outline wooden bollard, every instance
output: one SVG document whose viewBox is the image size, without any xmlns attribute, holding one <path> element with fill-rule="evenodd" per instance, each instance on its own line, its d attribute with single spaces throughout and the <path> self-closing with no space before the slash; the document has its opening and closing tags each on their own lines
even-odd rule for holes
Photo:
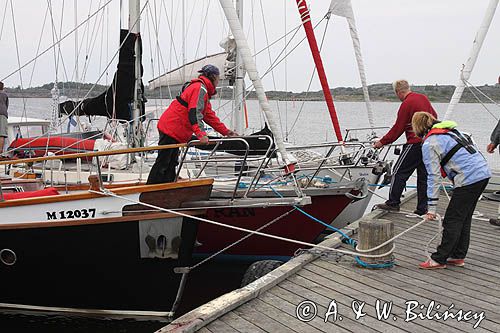
<svg viewBox="0 0 500 333">
<path fill-rule="evenodd" d="M 383 219 L 373 219 L 375 220 L 361 221 L 359 223 L 359 238 L 358 249 L 363 250 L 374 248 L 390 239 L 394 236 L 394 225 L 392 221 Z M 389 261 L 392 259 L 392 255 L 388 255 L 383 257 L 373 258 L 360 256 L 361 260 L 368 264 L 375 264 Z M 393 242 L 390 243 L 377 250 L 367 253 L 371 255 L 376 254 L 382 254 L 388 252 L 393 246 Z"/>
</svg>

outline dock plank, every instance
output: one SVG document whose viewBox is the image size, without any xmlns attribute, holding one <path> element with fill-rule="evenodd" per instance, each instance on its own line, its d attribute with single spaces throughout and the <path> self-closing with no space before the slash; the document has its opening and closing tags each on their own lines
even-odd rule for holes
<svg viewBox="0 0 500 333">
<path fill-rule="evenodd" d="M 256 291 L 253 299 L 237 307 L 202 328 L 200 332 L 262 333 L 266 332 L 308 332 L 315 333 L 330 332 L 353 333 L 361 332 L 374 333 L 388 332 L 401 333 L 447 333 L 462 332 L 495 333 L 500 332 L 500 265 L 496 264 L 498 250 L 500 246 L 500 228 L 489 224 L 487 218 L 498 215 L 498 203 L 481 199 L 475 209 L 482 215 L 472 222 L 470 247 L 465 267 L 449 267 L 445 269 L 430 271 L 418 269 L 418 264 L 426 259 L 425 248 L 428 240 L 438 232 L 437 225 L 432 222 L 422 224 L 417 228 L 407 232 L 395 241 L 395 267 L 388 269 L 368 269 L 359 267 L 351 257 L 347 255 L 311 258 L 298 264 L 295 269 L 264 291 Z M 393 220 L 396 235 L 419 222 L 422 218 L 409 215 L 416 207 L 416 196 L 412 194 L 404 200 L 400 213 L 373 212 L 362 219 L 380 218 Z M 305 301 L 315 302 L 316 315 L 311 321 L 298 321 L 297 316 L 297 306 Z M 442 320 L 436 316 L 446 310 L 455 313 L 471 311 L 467 318 Z M 378 318 L 377 304 L 392 305 L 390 315 L 386 318 Z M 363 317 L 356 318 L 352 306 L 354 301 L 363 302 Z M 438 204 L 438 213 L 443 215 L 449 202 L 441 192 L 441 199 Z M 333 315 L 326 315 L 333 303 L 342 319 L 333 320 Z M 423 317 L 408 318 L 408 305 L 413 303 L 418 304 L 413 313 Z M 428 251 L 434 251 L 440 240 L 439 236 L 429 247 Z M 357 222 L 345 229 L 352 233 L 357 227 Z M 347 244 L 336 244 L 341 248 L 352 249 Z M 472 326 L 482 319 L 477 329 Z M 290 262 L 299 262 L 302 255 Z M 484 318 L 476 317 L 483 312 Z M 166 330 L 161 332 L 179 332 Z M 427 310 L 433 304 L 433 309 Z"/>
<path fill-rule="evenodd" d="M 243 318 L 253 323 L 261 329 L 267 332 L 277 332 L 281 333 L 290 332 L 290 329 L 286 326 L 282 325 L 280 322 L 270 317 L 266 314 L 257 310 L 253 305 L 251 300 L 251 302 L 244 304 L 233 311 L 238 315 Z"/>
<path fill-rule="evenodd" d="M 208 326 L 205 327 L 208 328 L 211 332 L 224 333 L 240 333 L 240 331 L 239 331 L 225 323 L 225 322 L 221 320 L 211 322 Z"/>
<path fill-rule="evenodd" d="M 365 276 L 368 272 L 355 275 L 356 280 L 349 283 L 351 287 L 363 290 L 366 289 L 366 286 L 370 286 L 370 293 L 379 299 L 388 301 L 399 297 L 404 302 L 400 305 L 405 306 L 406 301 L 414 300 L 422 304 L 428 304 L 433 300 L 447 307 L 451 303 L 448 298 L 426 292 L 414 287 L 409 282 L 413 280 L 409 278 L 405 281 L 395 281 L 386 279 L 380 275 L 373 277 Z M 336 274 L 335 276 L 342 276 L 349 279 L 353 279 L 352 271 L 341 267 L 336 267 L 331 270 L 334 265 L 326 266 L 330 272 Z M 469 332 L 473 325 L 449 321 L 445 324 L 454 327 L 460 331 Z M 323 263 L 316 265 L 309 265 L 304 268 L 310 270 L 316 274 L 329 274 L 325 270 Z M 480 326 L 474 331 L 481 332 L 489 332 L 489 330 L 484 329 L 485 321 L 483 321 Z M 454 306 L 469 310 L 470 305 L 458 302 Z M 434 326 L 435 321 L 429 321 L 424 324 L 430 328 Z"/>
<path fill-rule="evenodd" d="M 353 332 L 344 327 L 337 326 L 333 326 L 333 323 L 324 320 L 327 312 L 327 308 L 320 303 L 317 306 L 318 315 L 315 318 L 308 322 L 310 326 L 323 332 L 331 332 L 333 327 L 337 332 L 346 333 Z M 298 305 L 306 299 L 301 295 L 299 295 L 279 286 L 277 286 L 269 291 L 266 295 L 268 294 L 284 300 L 290 304 L 295 310 Z M 376 332 L 376 331 L 373 330 L 369 333 Z"/>
<path fill-rule="evenodd" d="M 235 313 L 233 312 L 229 312 L 219 319 L 235 329 L 240 332 L 253 333 L 265 333 L 265 331 L 256 326 L 250 322 L 239 316 Z"/>
</svg>

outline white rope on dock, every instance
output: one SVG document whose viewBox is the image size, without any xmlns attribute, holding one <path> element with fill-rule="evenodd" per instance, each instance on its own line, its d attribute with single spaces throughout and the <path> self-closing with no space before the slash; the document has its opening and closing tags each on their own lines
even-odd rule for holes
<svg viewBox="0 0 500 333">
<path fill-rule="evenodd" d="M 392 254 L 396 248 L 394 244 L 391 249 L 385 253 L 379 254 L 365 254 L 376 250 L 388 244 L 394 240 L 400 237 L 407 232 L 428 221 L 424 219 L 415 225 L 378 246 L 372 249 L 360 250 L 356 247 L 357 252 L 328 247 L 283 237 L 252 230 L 230 225 L 207 219 L 164 208 L 125 197 L 118 195 L 107 189 L 102 189 L 99 191 L 89 190 L 90 193 L 113 197 L 148 207 L 176 215 L 190 218 L 222 227 L 240 231 L 278 240 L 284 241 L 300 245 L 321 249 L 328 251 L 336 252 L 348 255 L 357 256 L 363 253 L 363 257 L 370 258 L 375 258 L 384 257 Z"/>
</svg>

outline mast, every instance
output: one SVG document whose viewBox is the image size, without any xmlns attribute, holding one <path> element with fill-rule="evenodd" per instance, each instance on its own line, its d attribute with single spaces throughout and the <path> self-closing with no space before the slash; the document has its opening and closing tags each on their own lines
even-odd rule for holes
<svg viewBox="0 0 500 333">
<path fill-rule="evenodd" d="M 233 129 L 238 133 L 242 135 L 244 134 L 245 127 L 244 124 L 244 99 L 245 95 L 244 80 L 245 72 L 241 56 L 239 52 L 239 48 L 236 46 L 236 62 L 234 92 L 235 97 L 234 104 L 232 122 Z M 241 25 L 243 25 L 243 0 L 236 0 L 236 11 Z"/>
<path fill-rule="evenodd" d="M 78 40 L 78 29 L 75 29 L 75 82 L 79 82 L 79 63 Z M 78 27 L 78 23 L 77 4 L 77 0 L 74 0 L 74 22 L 75 28 Z"/>
<path fill-rule="evenodd" d="M 459 102 L 465 88 L 465 84 L 469 79 L 478 57 L 481 48 L 491 23 L 499 2 L 499 0 L 491 0 L 488 7 L 480 27 L 476 34 L 470 54 L 460 73 L 460 78 L 453 95 L 451 99 L 444 117 L 444 119 L 449 119 L 452 115 L 454 108 Z"/>
<path fill-rule="evenodd" d="M 247 41 L 237 15 L 235 7 L 233 5 L 232 0 L 219 0 L 235 40 L 244 65 L 249 77 L 253 84 L 261 107 L 274 135 L 275 142 L 281 155 L 281 157 L 285 164 L 290 165 L 290 159 L 286 150 L 285 149 L 282 137 L 267 99 L 264 89 Z"/>
<path fill-rule="evenodd" d="M 186 62 L 186 36 L 185 15 L 185 1 L 181 0 L 181 4 L 182 10 L 181 15 L 182 19 L 181 22 L 182 28 L 181 26 L 182 32 L 182 77 L 186 79 L 186 72 L 185 68 Z"/>
<path fill-rule="evenodd" d="M 138 37 L 140 33 L 140 0 L 129 0 L 129 32 L 137 36 L 135 43 L 135 63 L 134 68 L 135 74 L 134 95 L 134 99 L 132 109 L 132 121 L 131 125 L 132 135 L 131 141 L 132 147 L 139 147 L 143 145 L 142 138 L 142 123 L 140 118 L 141 114 L 141 108 L 142 94 L 143 94 L 141 86 L 142 75 L 141 66 L 141 52 L 140 41 Z"/>
<path fill-rule="evenodd" d="M 374 118 L 372 107 L 370 100 L 364 65 L 361 50 L 360 40 L 358 34 L 355 21 L 354 13 L 352 7 L 351 0 L 332 0 L 328 13 L 328 15 L 334 14 L 338 16 L 345 17 L 348 23 L 350 33 L 353 45 L 362 87 L 370 127 L 375 127 Z"/>
<path fill-rule="evenodd" d="M 296 0 L 299 12 L 305 31 L 319 77 L 326 102 L 337 139 L 339 142 L 343 142 L 342 136 L 338 119 L 327 79 L 319 50 L 312 25 L 309 11 L 305 0 Z"/>
</svg>

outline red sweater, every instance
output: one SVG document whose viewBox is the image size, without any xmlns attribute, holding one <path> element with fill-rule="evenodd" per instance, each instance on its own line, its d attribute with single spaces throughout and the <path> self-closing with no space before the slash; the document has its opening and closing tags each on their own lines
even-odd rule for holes
<svg viewBox="0 0 500 333">
<path fill-rule="evenodd" d="M 177 99 L 173 101 L 160 118 L 158 125 L 158 130 L 181 143 L 187 142 L 191 139 L 193 132 L 199 140 L 200 138 L 207 135 L 205 131 L 203 122 L 205 122 L 221 134 L 226 136 L 229 130 L 220 120 L 212 109 L 210 101 L 210 97 L 216 93 L 215 88 L 210 80 L 203 76 L 193 80 L 179 96 L 181 100 L 187 103 L 187 107 L 182 105 Z"/>
<path fill-rule="evenodd" d="M 384 145 L 393 143 L 395 141 L 405 132 L 408 145 L 422 142 L 421 138 L 417 137 L 414 132 L 411 124 L 414 113 L 422 111 L 427 112 L 437 118 L 437 115 L 430 102 L 425 95 L 413 92 L 410 92 L 405 98 L 398 111 L 396 122 L 383 138 L 379 141 Z"/>
</svg>

